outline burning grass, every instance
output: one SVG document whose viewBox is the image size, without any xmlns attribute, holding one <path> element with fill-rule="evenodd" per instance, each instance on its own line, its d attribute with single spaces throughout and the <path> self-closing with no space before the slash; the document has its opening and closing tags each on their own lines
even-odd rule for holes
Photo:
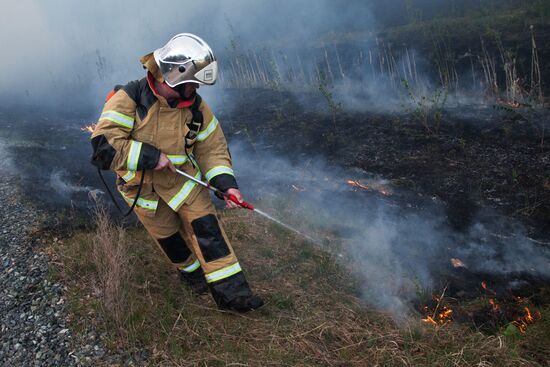
<svg viewBox="0 0 550 367">
<path fill-rule="evenodd" d="M 541 308 L 541 319 L 529 326 L 525 334 L 507 334 L 504 328 L 494 330 L 492 334 L 482 333 L 471 324 L 458 322 L 440 322 L 457 318 L 452 300 L 443 294 L 430 314 L 437 327 L 421 322 L 420 315 L 398 325 L 388 313 L 375 311 L 357 296 L 358 282 L 329 255 L 307 244 L 299 238 L 244 211 L 224 211 L 221 216 L 253 288 L 268 301 L 266 306 L 257 312 L 241 315 L 218 311 L 209 296 L 196 297 L 184 286 L 141 228 L 127 228 L 124 234 L 131 246 L 126 247 L 132 277 L 120 278 L 122 288 L 131 294 L 125 305 L 125 316 L 116 329 L 109 310 L 101 306 L 101 298 L 95 290 L 93 280 L 97 275 L 97 265 L 90 255 L 97 244 L 97 232 L 80 231 L 65 240 L 52 245 L 57 258 L 58 275 L 68 287 L 74 314 L 73 328 L 94 324 L 106 333 L 105 342 L 114 349 L 120 349 L 136 355 L 143 350 L 149 351 L 148 365 L 186 366 L 201 365 L 218 366 L 231 365 L 266 366 L 272 365 L 301 366 L 354 366 L 385 365 L 492 366 L 545 365 L 550 345 L 549 308 Z"/>
</svg>

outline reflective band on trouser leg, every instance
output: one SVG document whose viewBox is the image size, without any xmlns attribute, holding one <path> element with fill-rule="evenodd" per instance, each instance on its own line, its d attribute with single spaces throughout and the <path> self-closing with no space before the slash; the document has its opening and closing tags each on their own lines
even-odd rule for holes
<svg viewBox="0 0 550 367">
<path fill-rule="evenodd" d="M 127 169 L 131 171 L 135 171 L 137 170 L 140 153 L 142 147 L 142 143 L 137 141 L 132 141 L 131 143 L 130 150 L 128 155 L 127 164 Z"/>
<path fill-rule="evenodd" d="M 184 271 L 182 272 L 190 273 L 200 268 L 200 264 L 198 260 L 195 260 L 192 264 L 186 267 L 179 267 L 179 270 Z"/>
<path fill-rule="evenodd" d="M 100 120 L 105 119 L 116 123 L 127 128 L 128 128 L 132 129 L 134 125 L 134 118 L 131 117 L 120 113 L 113 110 L 110 110 L 103 112 L 100 117 Z"/>
<path fill-rule="evenodd" d="M 234 176 L 234 172 L 233 171 L 230 167 L 222 166 L 216 166 L 208 171 L 205 175 L 205 179 L 209 181 L 216 176 L 220 175 L 221 174 L 228 174 L 232 176 Z"/>
<path fill-rule="evenodd" d="M 239 263 L 238 262 L 234 264 L 215 271 L 207 274 L 205 276 L 208 283 L 210 283 L 218 281 L 229 277 L 238 273 L 242 271 L 242 270 Z"/>
<path fill-rule="evenodd" d="M 197 184 L 193 181 L 187 180 L 180 190 L 167 204 L 175 211 L 177 211 L 179 207 L 187 198 L 193 189 Z M 200 170 L 194 177 L 200 180 L 201 176 Z"/>
<path fill-rule="evenodd" d="M 214 115 L 212 119 L 210 122 L 206 128 L 207 129 L 202 130 L 197 136 L 197 140 L 202 141 L 206 140 L 215 130 L 218 125 L 218 121 L 216 117 Z"/>
<path fill-rule="evenodd" d="M 155 211 L 156 210 L 158 205 L 158 201 L 151 200 L 147 200 L 139 197 L 136 203 L 136 206 L 146 209 Z M 133 204 L 134 200 L 134 199 L 127 196 L 122 192 L 119 191 L 125 200 L 129 205 Z"/>
</svg>

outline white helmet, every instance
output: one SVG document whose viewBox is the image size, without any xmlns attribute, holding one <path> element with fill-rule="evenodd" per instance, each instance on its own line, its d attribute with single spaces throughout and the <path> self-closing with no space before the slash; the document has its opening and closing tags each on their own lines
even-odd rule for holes
<svg viewBox="0 0 550 367">
<path fill-rule="evenodd" d="M 213 85 L 216 81 L 218 72 L 218 68 L 216 59 L 209 45 L 198 36 L 188 33 L 180 33 L 175 36 L 164 46 L 154 51 L 154 58 L 167 84 L 171 87 L 190 82 L 201 84 Z"/>
</svg>

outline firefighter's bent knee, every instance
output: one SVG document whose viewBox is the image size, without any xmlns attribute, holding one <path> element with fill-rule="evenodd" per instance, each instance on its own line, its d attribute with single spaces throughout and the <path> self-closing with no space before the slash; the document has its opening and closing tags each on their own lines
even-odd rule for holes
<svg viewBox="0 0 550 367">
<path fill-rule="evenodd" d="M 172 263 L 182 263 L 186 261 L 189 257 L 192 254 L 187 245 L 179 232 L 178 232 L 169 237 L 162 239 L 157 240 L 160 245 Z"/>
<path fill-rule="evenodd" d="M 230 254 L 229 248 L 223 236 L 216 216 L 212 214 L 207 215 L 194 220 L 193 220 L 191 224 L 198 241 L 200 249 L 205 261 L 208 262 L 222 258 Z"/>
</svg>

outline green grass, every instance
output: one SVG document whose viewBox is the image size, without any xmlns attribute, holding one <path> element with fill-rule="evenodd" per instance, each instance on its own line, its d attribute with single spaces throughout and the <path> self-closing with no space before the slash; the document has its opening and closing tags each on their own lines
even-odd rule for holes
<svg viewBox="0 0 550 367">
<path fill-rule="evenodd" d="M 54 277 L 68 286 L 69 303 L 73 314 L 71 328 L 82 333 L 91 324 L 106 334 L 104 341 L 109 348 L 127 350 L 130 354 L 145 349 L 151 352 L 150 365 L 185 366 L 201 365 L 208 366 L 244 365 L 253 366 L 394 366 L 407 365 L 468 366 L 475 365 L 494 366 L 543 365 L 550 349 L 549 308 L 543 308 L 543 319 L 529 327 L 526 335 L 519 338 L 504 338 L 501 333 L 490 335 L 480 333 L 467 324 L 453 323 L 437 328 L 425 324 L 415 317 L 398 325 L 387 313 L 375 311 L 355 296 L 357 282 L 342 265 L 336 262 L 333 257 L 306 243 L 292 234 L 272 226 L 244 211 L 221 212 L 225 227 L 254 290 L 266 300 L 266 305 L 258 311 L 243 315 L 218 311 L 209 295 L 196 297 L 182 284 L 170 265 L 141 228 L 127 228 L 131 261 L 131 279 L 124 286 L 131 293 L 130 301 L 124 305 L 127 317 L 117 326 L 105 311 L 94 289 L 94 264 L 90 261 L 93 233 L 82 230 L 51 246 L 58 259 Z"/>
</svg>

